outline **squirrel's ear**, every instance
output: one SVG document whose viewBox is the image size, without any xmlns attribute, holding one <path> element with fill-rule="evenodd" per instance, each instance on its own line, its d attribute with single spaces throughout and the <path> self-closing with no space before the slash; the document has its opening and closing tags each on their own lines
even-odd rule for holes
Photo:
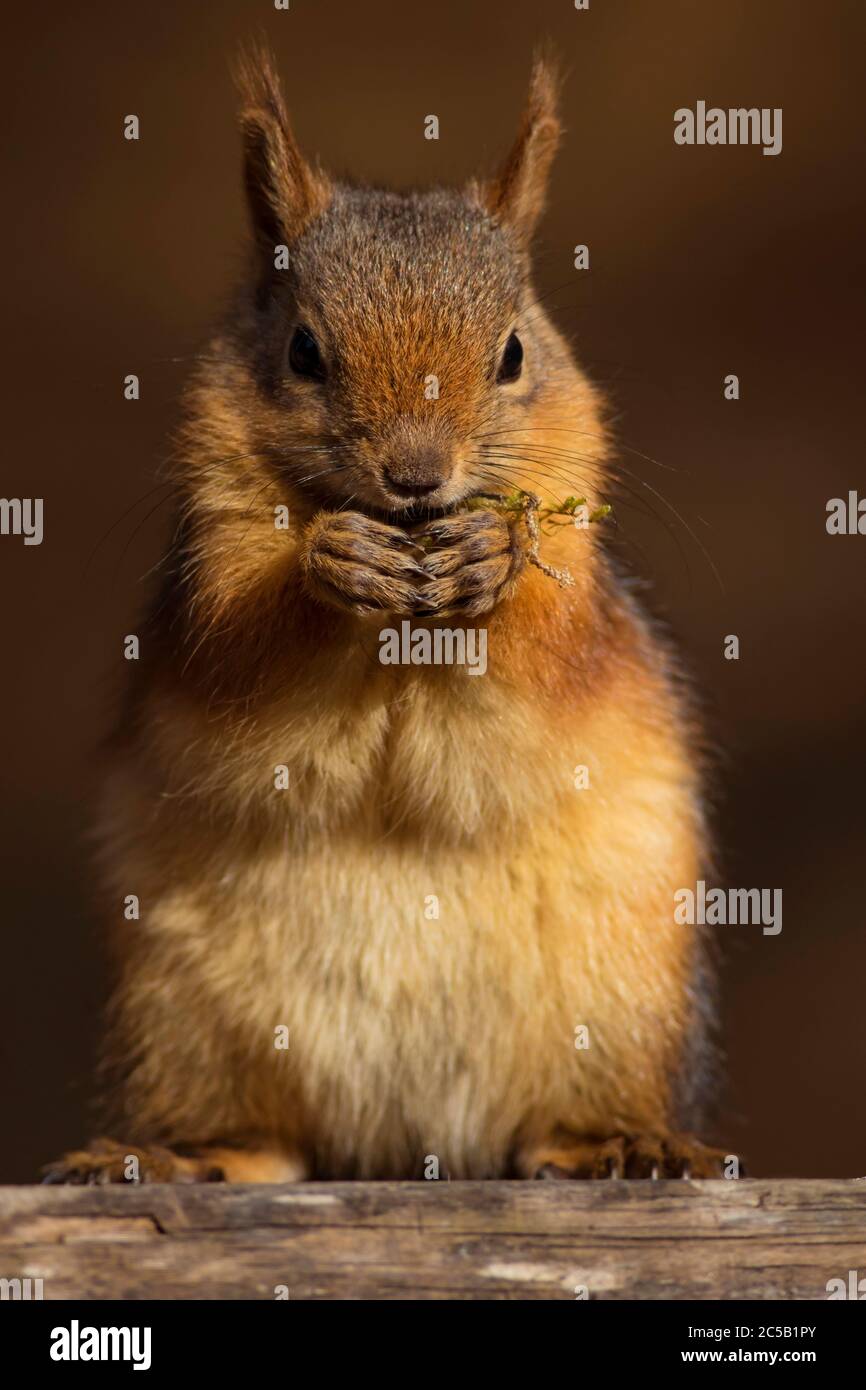
<svg viewBox="0 0 866 1390">
<path fill-rule="evenodd" d="M 549 169 L 558 145 L 562 129 L 558 114 L 559 73 L 554 58 L 546 51 L 537 53 L 532 69 L 528 98 L 515 144 L 497 176 L 489 181 L 472 185 L 471 192 L 496 219 L 512 228 L 524 244 L 528 243 L 544 206 Z"/>
<path fill-rule="evenodd" d="M 292 133 L 272 55 L 264 45 L 242 52 L 236 64 L 236 79 L 241 98 L 240 121 L 243 142 L 244 178 L 253 230 L 263 249 L 272 256 L 274 246 L 289 242 L 301 232 L 308 221 L 327 206 L 331 195 L 331 187 L 326 177 L 305 160 Z"/>
</svg>

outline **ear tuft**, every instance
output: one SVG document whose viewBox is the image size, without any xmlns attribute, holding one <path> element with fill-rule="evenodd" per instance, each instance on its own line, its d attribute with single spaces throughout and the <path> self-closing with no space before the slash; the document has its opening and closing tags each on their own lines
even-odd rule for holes
<svg viewBox="0 0 866 1390">
<path fill-rule="evenodd" d="M 493 216 L 512 229 L 523 243 L 527 244 L 544 207 L 549 170 L 563 130 L 558 114 L 558 99 L 560 82 L 558 66 L 550 50 L 544 49 L 537 52 L 532 69 L 528 95 L 516 141 L 498 176 L 474 188 L 475 195 Z"/>
<path fill-rule="evenodd" d="M 239 117 L 243 143 L 244 179 L 254 233 L 265 251 L 272 255 L 274 245 L 290 242 L 316 214 L 324 209 L 330 200 L 331 188 L 327 178 L 305 161 L 291 129 L 273 56 L 266 44 L 261 43 L 241 51 L 235 66 L 235 77 L 241 100 Z"/>
</svg>

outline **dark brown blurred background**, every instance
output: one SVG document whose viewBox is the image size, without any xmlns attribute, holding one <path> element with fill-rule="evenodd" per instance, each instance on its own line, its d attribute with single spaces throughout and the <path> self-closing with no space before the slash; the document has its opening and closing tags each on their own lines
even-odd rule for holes
<svg viewBox="0 0 866 1390">
<path fill-rule="evenodd" d="M 540 238 L 539 291 L 549 297 L 587 368 L 611 391 L 622 441 L 670 468 L 622 452 L 643 503 L 617 507 L 621 537 L 679 638 L 708 703 L 721 758 L 717 800 L 725 884 L 783 888 L 784 930 L 775 938 L 745 926 L 725 931 L 721 1018 L 730 1071 L 718 1135 L 750 1156 L 758 1175 L 866 1175 L 864 855 L 866 723 L 863 719 L 866 537 L 828 537 L 826 500 L 866 486 L 862 444 L 862 316 L 854 302 L 863 276 L 862 25 L 859 2 L 594 0 L 585 14 L 565 0 L 510 6 L 490 0 L 408 5 L 404 0 L 293 0 L 287 13 L 265 0 L 166 0 L 139 8 L 95 0 L 87 6 L 7 10 L 3 279 L 5 420 L 2 494 L 45 498 L 45 542 L 37 548 L 0 536 L 4 604 L 0 766 L 5 783 L 2 880 L 0 1181 L 32 1180 L 39 1164 L 84 1138 L 104 980 L 89 876 L 88 811 L 94 751 L 109 723 L 121 670 L 121 638 L 133 625 L 171 519 L 153 489 L 188 365 L 230 280 L 244 223 L 229 64 L 239 41 L 263 29 L 277 50 L 299 136 L 335 171 L 398 184 L 461 180 L 499 160 L 514 133 L 535 40 L 551 35 L 568 67 L 565 140 Z M 783 107 L 783 153 L 772 159 L 753 147 L 681 148 L 673 143 L 673 111 L 702 99 L 721 106 Z M 141 402 L 122 401 L 125 373 L 141 374 Z M 591 273 L 572 271 L 572 246 L 590 245 Z M 725 402 L 721 382 L 729 371 L 740 375 L 741 400 Z M 122 139 L 123 116 L 140 115 L 141 141 Z M 422 139 L 423 116 L 440 116 L 439 143 Z M 723 660 L 723 636 L 740 635 L 740 661 Z"/>
</svg>

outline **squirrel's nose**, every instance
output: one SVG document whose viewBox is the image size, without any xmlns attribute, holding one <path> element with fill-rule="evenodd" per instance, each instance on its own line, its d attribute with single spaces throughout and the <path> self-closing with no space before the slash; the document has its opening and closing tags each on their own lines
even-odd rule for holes
<svg viewBox="0 0 866 1390">
<path fill-rule="evenodd" d="M 444 451 L 434 446 L 413 449 L 403 449 L 397 457 L 393 457 L 382 467 L 385 485 L 400 495 L 421 497 L 434 491 L 446 481 L 450 471 L 448 456 Z"/>
<path fill-rule="evenodd" d="M 382 488 L 404 499 L 421 499 L 443 486 L 451 477 L 455 464 L 455 437 L 447 419 L 405 414 L 396 415 L 379 439 L 379 459 Z"/>
<path fill-rule="evenodd" d="M 399 495 L 421 497 L 434 491 L 440 486 L 443 479 L 437 478 L 432 481 L 423 482 L 419 481 L 411 482 L 404 482 L 395 477 L 393 470 L 386 466 L 384 470 L 384 479 L 387 487 Z"/>
</svg>

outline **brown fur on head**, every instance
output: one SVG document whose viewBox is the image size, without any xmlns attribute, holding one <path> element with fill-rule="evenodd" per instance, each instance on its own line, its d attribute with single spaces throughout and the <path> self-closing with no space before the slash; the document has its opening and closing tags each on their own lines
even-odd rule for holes
<svg viewBox="0 0 866 1390">
<path fill-rule="evenodd" d="M 540 408 L 556 417 L 559 392 L 592 394 L 530 289 L 528 249 L 559 132 L 552 67 L 540 57 L 533 70 L 529 99 L 515 145 L 497 177 L 456 189 L 402 194 L 330 181 L 303 158 L 292 134 L 271 61 L 261 52 L 241 65 L 243 163 L 255 249 L 250 284 L 242 289 L 210 364 L 197 389 L 202 418 L 219 418 L 218 438 L 236 441 L 250 492 L 274 480 L 291 487 L 310 505 L 345 506 L 407 522 L 423 508 L 448 511 L 474 492 L 507 492 L 527 481 L 501 449 L 515 431 L 537 428 Z M 535 459 L 529 459 L 529 486 L 544 493 Z M 575 489 L 557 482 L 552 491 L 562 496 Z M 238 487 L 237 465 L 225 475 Z M 588 491 L 598 478 L 591 467 Z"/>
</svg>

